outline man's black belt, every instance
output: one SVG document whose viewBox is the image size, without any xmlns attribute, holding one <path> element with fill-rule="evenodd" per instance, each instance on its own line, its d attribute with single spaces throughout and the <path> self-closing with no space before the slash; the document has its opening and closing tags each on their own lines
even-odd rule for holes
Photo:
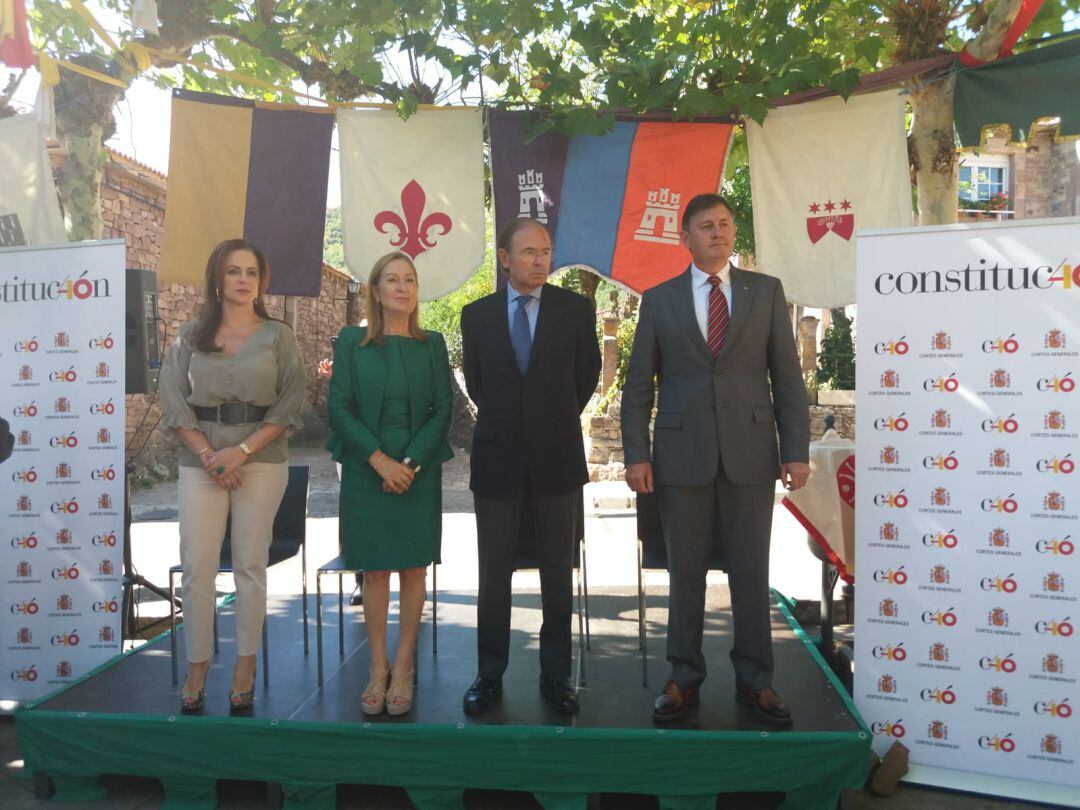
<svg viewBox="0 0 1080 810">
<path fill-rule="evenodd" d="M 221 424 L 234 425 L 262 422 L 269 410 L 269 407 L 253 405 L 246 403 L 227 402 L 214 407 L 193 406 L 197 420 L 216 422 Z"/>
</svg>

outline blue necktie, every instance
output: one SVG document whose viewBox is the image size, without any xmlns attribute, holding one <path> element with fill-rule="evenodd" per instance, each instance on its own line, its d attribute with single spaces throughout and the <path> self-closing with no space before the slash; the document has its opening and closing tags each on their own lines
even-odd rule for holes
<svg viewBox="0 0 1080 810">
<path fill-rule="evenodd" d="M 532 298 L 531 296 L 523 295 L 516 298 L 517 308 L 515 312 L 511 329 L 511 340 L 518 366 L 524 376 L 528 369 L 532 343 L 532 339 L 528 320 L 527 307 Z"/>
</svg>

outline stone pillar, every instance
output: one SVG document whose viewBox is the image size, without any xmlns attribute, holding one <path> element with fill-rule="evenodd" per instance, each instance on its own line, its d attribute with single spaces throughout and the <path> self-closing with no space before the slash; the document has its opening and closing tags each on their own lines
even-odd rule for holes
<svg viewBox="0 0 1080 810">
<path fill-rule="evenodd" d="M 601 379 L 601 392 L 608 392 L 615 380 L 617 365 L 617 332 L 620 321 L 619 317 L 610 314 L 603 316 L 602 372 Z"/>
<path fill-rule="evenodd" d="M 797 343 L 801 360 L 801 367 L 804 375 L 817 369 L 817 350 L 818 346 L 817 335 L 819 319 L 813 316 L 807 315 L 801 318 L 799 322 Z"/>
</svg>

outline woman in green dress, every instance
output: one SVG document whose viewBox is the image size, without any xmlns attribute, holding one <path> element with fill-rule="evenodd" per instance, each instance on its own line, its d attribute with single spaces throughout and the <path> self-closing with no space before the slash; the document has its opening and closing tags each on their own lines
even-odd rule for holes
<svg viewBox="0 0 1080 810">
<path fill-rule="evenodd" d="M 447 349 L 441 333 L 420 329 L 418 318 L 418 275 L 409 255 L 395 251 L 380 258 L 373 267 L 367 289 L 367 327 L 345 327 L 337 339 L 328 394 L 329 419 L 334 435 L 326 447 L 342 465 L 339 518 L 346 562 L 350 567 L 364 571 L 364 615 L 371 653 L 371 678 L 361 698 L 364 714 L 404 714 L 412 708 L 413 657 L 426 593 L 426 567 L 440 559 L 441 523 L 441 465 L 454 455 L 447 441 L 452 409 L 452 393 Z M 391 667 L 387 650 L 387 620 L 391 570 L 399 573 L 400 611 L 398 648 Z"/>
</svg>

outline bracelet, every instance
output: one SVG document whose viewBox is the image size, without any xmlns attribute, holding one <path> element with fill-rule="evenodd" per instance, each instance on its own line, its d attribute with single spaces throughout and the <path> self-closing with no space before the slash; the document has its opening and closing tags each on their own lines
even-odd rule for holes
<svg viewBox="0 0 1080 810">
<path fill-rule="evenodd" d="M 197 457 L 201 458 L 206 452 L 211 452 L 213 448 L 209 446 L 205 447 L 197 453 Z"/>
<path fill-rule="evenodd" d="M 246 441 L 242 441 L 237 445 L 246 456 L 251 456 L 254 451 L 247 445 Z"/>
</svg>

